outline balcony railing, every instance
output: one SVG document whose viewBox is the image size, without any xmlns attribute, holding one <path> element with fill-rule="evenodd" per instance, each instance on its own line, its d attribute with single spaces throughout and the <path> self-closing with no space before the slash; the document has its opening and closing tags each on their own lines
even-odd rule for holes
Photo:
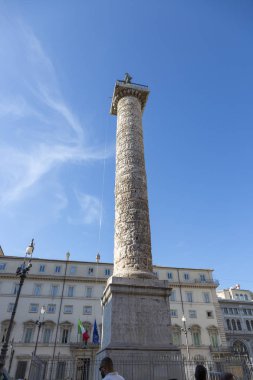
<svg viewBox="0 0 253 380">
<path fill-rule="evenodd" d="M 225 353 L 230 352 L 228 353 L 232 352 L 232 351 L 231 347 L 218 346 L 216 347 L 210 345 L 209 347 L 211 352 L 218 352 Z"/>
<path fill-rule="evenodd" d="M 83 349 L 88 348 L 93 349 L 91 348 L 96 349 L 99 347 L 99 344 L 95 344 L 91 342 L 88 342 L 86 346 L 84 342 L 70 342 L 69 345 L 70 349 Z"/>
<path fill-rule="evenodd" d="M 202 280 L 197 278 L 197 279 L 184 280 L 180 282 L 183 284 L 197 284 L 208 285 L 212 285 L 219 286 L 219 282 L 218 280 L 210 279 Z M 167 280 L 171 283 L 178 283 L 178 281 L 173 279 L 169 279 Z"/>
</svg>

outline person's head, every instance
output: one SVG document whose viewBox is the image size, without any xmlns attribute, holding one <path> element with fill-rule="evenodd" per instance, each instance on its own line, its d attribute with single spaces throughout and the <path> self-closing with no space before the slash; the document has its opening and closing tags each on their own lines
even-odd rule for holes
<svg viewBox="0 0 253 380">
<path fill-rule="evenodd" d="M 107 357 L 103 358 L 100 364 L 100 365 L 99 369 L 102 377 L 103 379 L 108 373 L 113 372 L 113 363 L 111 358 L 110 357 Z"/>
<path fill-rule="evenodd" d="M 231 373 L 227 372 L 223 374 L 221 378 L 221 380 L 234 380 L 234 375 Z"/>
<path fill-rule="evenodd" d="M 202 365 L 197 365 L 195 371 L 195 379 L 198 380 L 206 380 L 207 376 L 207 372 L 206 368 Z"/>
</svg>

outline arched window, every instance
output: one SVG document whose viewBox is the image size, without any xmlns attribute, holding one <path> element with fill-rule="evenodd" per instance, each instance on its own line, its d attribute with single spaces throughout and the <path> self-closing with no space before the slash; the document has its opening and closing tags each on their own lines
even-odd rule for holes
<svg viewBox="0 0 253 380">
<path fill-rule="evenodd" d="M 231 323 L 229 319 L 226 320 L 228 330 L 231 330 Z"/>
<path fill-rule="evenodd" d="M 233 350 L 235 354 L 239 355 L 243 355 L 249 357 L 248 350 L 245 344 L 242 342 L 238 340 L 233 343 Z"/>
<path fill-rule="evenodd" d="M 237 326 L 238 330 L 242 330 L 241 324 L 240 320 L 237 320 Z"/>
<path fill-rule="evenodd" d="M 24 328 L 23 335 L 23 339 L 22 339 L 24 343 L 32 343 L 34 335 L 36 325 L 34 321 L 30 320 L 25 322 L 24 323 Z"/>
<path fill-rule="evenodd" d="M 47 344 L 51 343 L 53 334 L 54 326 L 55 328 L 55 323 L 51 320 L 47 320 L 43 322 L 42 338 L 42 342 L 46 344 Z"/>
<path fill-rule="evenodd" d="M 60 324 L 60 341 L 62 344 L 66 344 L 69 343 L 70 339 L 72 325 L 69 321 L 65 321 Z"/>
<path fill-rule="evenodd" d="M 199 326 L 198 325 L 194 325 L 194 327 L 193 325 L 191 329 L 192 337 L 192 342 L 194 346 L 200 346 L 201 344 L 201 330 Z"/>
<path fill-rule="evenodd" d="M 253 320 L 251 320 L 251 327 L 253 331 Z"/>
<path fill-rule="evenodd" d="M 7 320 L 3 320 L 1 324 L 0 340 L 1 343 L 4 343 L 5 341 L 6 335 L 8 330 L 9 322 L 11 321 Z"/>
<path fill-rule="evenodd" d="M 232 328 L 233 330 L 237 330 L 236 324 L 234 319 L 232 319 Z"/>
<path fill-rule="evenodd" d="M 216 326 L 211 326 L 207 328 L 209 334 L 210 342 L 211 346 L 217 348 L 219 345 L 219 337 L 218 330 Z"/>
<path fill-rule="evenodd" d="M 248 332 L 249 331 L 251 331 L 251 328 L 250 323 L 247 319 L 246 321 L 246 324 Z"/>
<path fill-rule="evenodd" d="M 173 326 L 172 327 L 172 337 L 173 345 L 178 346 L 180 346 L 182 344 L 181 335 L 181 330 L 180 326 L 176 325 L 175 325 Z"/>
</svg>

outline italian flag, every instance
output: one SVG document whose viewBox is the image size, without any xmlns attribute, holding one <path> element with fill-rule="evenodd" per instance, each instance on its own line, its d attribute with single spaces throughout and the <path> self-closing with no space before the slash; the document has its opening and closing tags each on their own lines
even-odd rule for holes
<svg viewBox="0 0 253 380">
<path fill-rule="evenodd" d="M 87 342 L 89 338 L 89 335 L 87 331 L 84 327 L 80 319 L 78 321 L 78 333 L 82 335 L 83 341 Z"/>
</svg>

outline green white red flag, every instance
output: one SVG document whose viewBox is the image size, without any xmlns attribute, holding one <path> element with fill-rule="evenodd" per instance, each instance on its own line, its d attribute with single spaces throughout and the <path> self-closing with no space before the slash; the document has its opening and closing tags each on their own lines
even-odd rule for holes
<svg viewBox="0 0 253 380">
<path fill-rule="evenodd" d="M 89 338 L 89 335 L 87 331 L 83 325 L 80 319 L 78 321 L 78 333 L 82 335 L 82 337 L 83 341 L 87 342 Z"/>
</svg>

